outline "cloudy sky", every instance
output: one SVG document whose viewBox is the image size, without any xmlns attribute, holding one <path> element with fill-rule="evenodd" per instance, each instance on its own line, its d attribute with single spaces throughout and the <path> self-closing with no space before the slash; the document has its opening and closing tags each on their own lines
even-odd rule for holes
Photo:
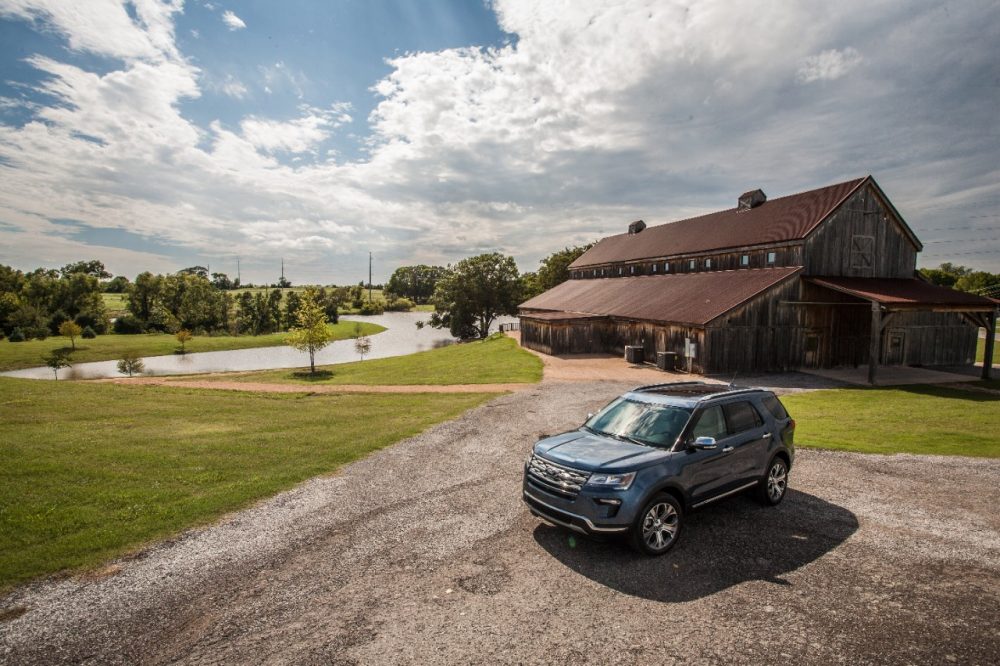
<svg viewBox="0 0 1000 666">
<path fill-rule="evenodd" d="M 244 281 L 274 281 L 282 258 L 292 283 L 352 283 L 366 277 L 368 252 L 374 252 L 376 282 L 404 263 L 445 263 L 492 249 L 513 254 L 524 271 L 549 252 L 623 231 L 634 218 L 653 224 L 734 206 L 738 193 L 759 187 L 775 197 L 872 173 L 925 243 L 922 266 L 950 261 L 1000 272 L 1000 4 L 993 0 L 934 3 L 868 0 L 793 2 L 546 0 L 360 0 L 230 1 L 0 0 L 0 262 L 27 269 L 98 257 L 116 274 L 173 271 L 196 263 L 235 275 L 238 256 Z"/>
</svg>

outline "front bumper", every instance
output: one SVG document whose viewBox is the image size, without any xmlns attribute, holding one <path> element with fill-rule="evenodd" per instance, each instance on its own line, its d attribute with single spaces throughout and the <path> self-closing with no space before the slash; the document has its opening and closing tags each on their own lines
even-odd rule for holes
<svg viewBox="0 0 1000 666">
<path fill-rule="evenodd" d="M 589 518 L 556 506 L 557 499 L 535 489 L 526 484 L 523 493 L 523 499 L 533 514 L 551 523 L 586 535 L 595 534 L 608 534 L 621 533 L 627 531 L 629 526 L 605 525 L 597 525 Z"/>
</svg>

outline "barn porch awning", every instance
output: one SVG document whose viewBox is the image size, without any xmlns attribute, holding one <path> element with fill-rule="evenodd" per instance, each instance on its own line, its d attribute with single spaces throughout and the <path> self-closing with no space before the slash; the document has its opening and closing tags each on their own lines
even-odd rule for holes
<svg viewBox="0 0 1000 666">
<path fill-rule="evenodd" d="M 835 277 L 813 277 L 804 279 L 811 283 L 871 302 L 872 316 L 870 342 L 869 383 L 874 384 L 877 364 L 881 353 L 882 334 L 898 312 L 926 311 L 937 312 L 954 312 L 972 324 L 986 329 L 985 359 L 992 359 L 995 339 L 993 334 L 997 319 L 997 307 L 1000 301 L 927 283 L 919 279 Z M 985 380 L 991 377 L 991 363 L 984 362 L 982 376 Z"/>
<path fill-rule="evenodd" d="M 876 303 L 889 311 L 920 310 L 966 312 L 990 312 L 995 310 L 1000 301 L 928 283 L 914 278 L 910 279 L 841 277 L 811 277 L 804 279 L 811 283 Z"/>
</svg>

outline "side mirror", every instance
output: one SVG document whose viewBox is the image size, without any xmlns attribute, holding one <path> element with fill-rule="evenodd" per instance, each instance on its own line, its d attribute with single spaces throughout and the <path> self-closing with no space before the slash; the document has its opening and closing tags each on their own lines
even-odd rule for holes
<svg viewBox="0 0 1000 666">
<path fill-rule="evenodd" d="M 692 446 L 698 450 L 713 450 L 717 448 L 716 438 L 704 436 L 696 438 Z"/>
</svg>

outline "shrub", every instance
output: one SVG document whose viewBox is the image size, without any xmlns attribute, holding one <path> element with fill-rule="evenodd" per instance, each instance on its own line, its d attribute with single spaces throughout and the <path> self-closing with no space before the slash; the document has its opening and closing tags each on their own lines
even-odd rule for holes
<svg viewBox="0 0 1000 666">
<path fill-rule="evenodd" d="M 85 339 L 92 339 L 96 338 L 97 334 L 92 327 L 88 326 L 82 330 L 81 337 Z"/>
<path fill-rule="evenodd" d="M 49 319 L 48 324 L 48 330 L 53 335 L 60 335 L 59 330 L 63 323 L 69 320 L 68 316 L 60 310 L 54 313 Z"/>
<path fill-rule="evenodd" d="M 8 338 L 10 342 L 22 342 L 26 340 L 25 335 L 21 328 L 16 328 L 15 327 Z"/>
<path fill-rule="evenodd" d="M 115 321 L 113 327 L 114 332 L 120 334 L 138 334 L 144 332 L 144 327 L 142 322 L 136 316 L 129 314 L 118 317 Z"/>
<path fill-rule="evenodd" d="M 411 311 L 415 305 L 413 301 L 404 297 L 400 297 L 390 294 L 387 298 L 385 310 L 390 311 Z"/>
<path fill-rule="evenodd" d="M 359 310 L 359 314 L 364 315 L 376 315 L 383 314 L 384 310 L 380 303 L 370 302 L 372 303 L 366 302 L 361 305 Z"/>
</svg>

